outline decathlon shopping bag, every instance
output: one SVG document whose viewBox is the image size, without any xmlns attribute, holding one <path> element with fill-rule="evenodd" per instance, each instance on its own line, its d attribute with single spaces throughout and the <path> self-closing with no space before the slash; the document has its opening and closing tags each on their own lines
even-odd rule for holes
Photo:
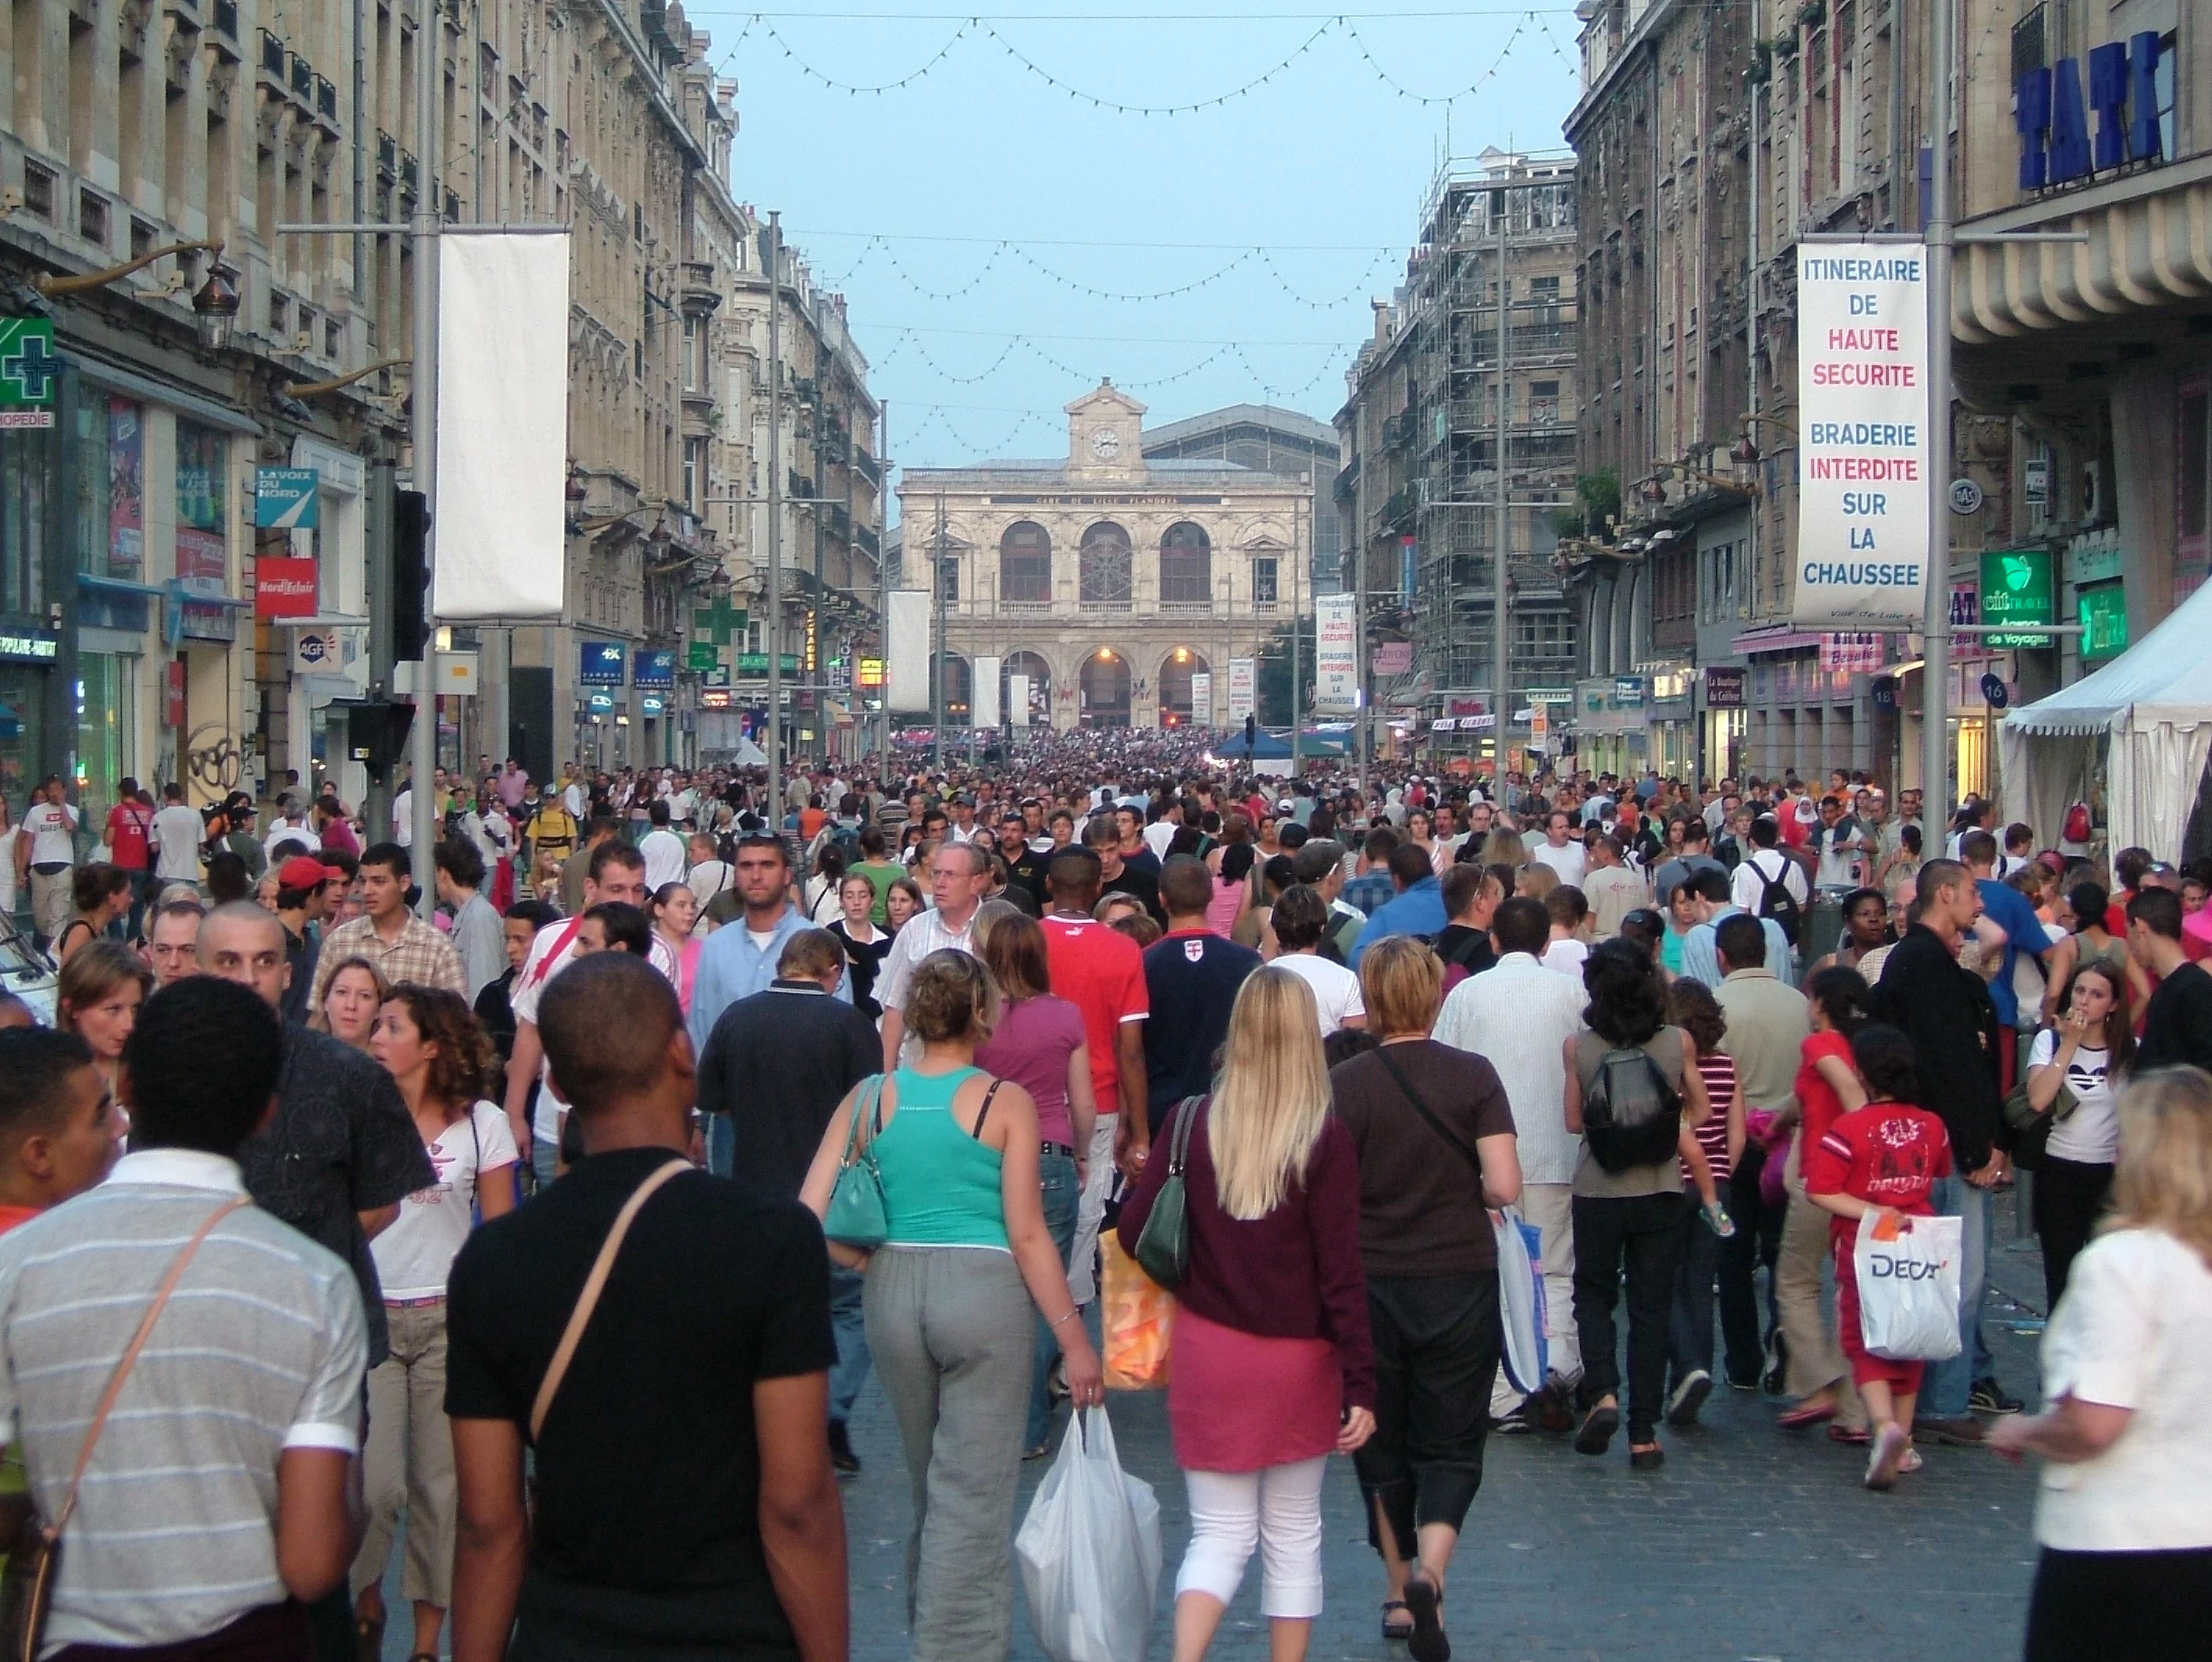
<svg viewBox="0 0 2212 1662">
<path fill-rule="evenodd" d="M 1158 1505 L 1151 1486 L 1121 1471 L 1106 1411 L 1103 1407 L 1079 1410 L 1072 1416 L 1054 1464 L 1041 1483 L 1014 1543 L 1024 1595 L 1038 1642 L 1052 1662 L 1144 1662 L 1163 1559 Z"/>
<path fill-rule="evenodd" d="M 1882 1212 L 1866 1214 L 1860 1222 L 1853 1257 L 1864 1344 L 1872 1355 L 1894 1361 L 1940 1361 L 1956 1356 L 1961 1348 L 1959 1314 L 1962 1225 L 1960 1217 L 1919 1217 Z"/>
<path fill-rule="evenodd" d="M 1131 1256 L 1123 1251 L 1114 1230 L 1102 1229 L 1100 1241 L 1103 1346 L 1103 1381 L 1108 1388 L 1120 1390 L 1165 1389 L 1167 1380 L 1175 1297 L 1153 1282 Z"/>
<path fill-rule="evenodd" d="M 1528 1394 L 1543 1387 L 1547 1374 L 1545 1293 L 1540 1253 L 1540 1230 L 1522 1220 L 1516 1210 L 1508 1208 L 1492 1216 L 1498 1262 L 1500 1314 L 1504 1337 L 1501 1359 L 1510 1381 L 1519 1391 Z"/>
</svg>

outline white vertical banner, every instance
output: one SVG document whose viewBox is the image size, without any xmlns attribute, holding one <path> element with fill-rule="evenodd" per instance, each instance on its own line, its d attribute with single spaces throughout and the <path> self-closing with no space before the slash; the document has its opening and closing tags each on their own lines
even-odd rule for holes
<svg viewBox="0 0 2212 1662">
<path fill-rule="evenodd" d="M 1247 717 L 1255 714 L 1256 707 L 1256 660 L 1248 658 L 1231 658 L 1229 668 L 1228 703 L 1225 723 L 1231 727 L 1240 727 Z"/>
<path fill-rule="evenodd" d="M 1356 647 L 1356 595 L 1332 595 L 1316 597 L 1316 708 L 1345 713 L 1358 709 L 1359 687 Z"/>
<path fill-rule="evenodd" d="M 972 661 L 970 720 L 972 726 L 981 729 L 997 728 L 1000 721 L 1001 658 L 998 657 L 978 657 Z"/>
<path fill-rule="evenodd" d="M 1928 386 L 1929 290 L 1925 246 L 1917 242 L 1801 243 L 1798 251 L 1798 422 L 1801 468 L 1794 618 L 1798 627 L 1919 625 L 1930 570 L 1929 518 L 1933 466 L 1929 434 L 1931 389 Z"/>
<path fill-rule="evenodd" d="M 1030 677 L 1025 674 L 1013 673 L 1007 677 L 1008 693 L 1008 711 L 1011 725 L 1018 729 L 1026 727 L 1030 723 Z"/>
<path fill-rule="evenodd" d="M 567 233 L 477 233 L 448 227 L 439 240 L 433 614 L 445 621 L 557 616 L 564 607 L 569 242 Z"/>
<path fill-rule="evenodd" d="M 885 701 L 887 709 L 905 713 L 934 708 L 930 675 L 932 621 L 931 596 L 927 590 L 898 590 L 889 594 L 889 655 Z"/>
<path fill-rule="evenodd" d="M 1215 725 L 1213 706 L 1213 676 L 1210 671 L 1193 672 L 1191 679 L 1192 723 L 1195 725 L 1207 728 Z"/>
</svg>

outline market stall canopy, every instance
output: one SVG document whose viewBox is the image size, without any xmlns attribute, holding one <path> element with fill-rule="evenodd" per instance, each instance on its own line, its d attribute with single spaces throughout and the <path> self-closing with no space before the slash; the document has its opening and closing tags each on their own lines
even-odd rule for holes
<svg viewBox="0 0 2212 1662">
<path fill-rule="evenodd" d="M 2162 859 L 2179 859 L 2212 746 L 2212 585 L 2201 587 L 2137 645 L 2082 680 L 2008 714 L 1999 732 L 2009 810 L 2035 826 L 2045 842 L 2053 840 L 2070 802 L 2088 798 L 2100 741 L 2110 741 L 2105 759 L 2111 848 L 2141 846 Z"/>
</svg>

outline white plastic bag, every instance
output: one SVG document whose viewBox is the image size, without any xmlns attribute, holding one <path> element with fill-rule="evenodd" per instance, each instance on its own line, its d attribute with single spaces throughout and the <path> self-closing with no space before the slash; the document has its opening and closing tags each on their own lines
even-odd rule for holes
<svg viewBox="0 0 2212 1662">
<path fill-rule="evenodd" d="M 1121 1471 L 1105 1409 L 1080 1410 L 1071 1420 L 1054 1465 L 1042 1483 L 1015 1539 L 1015 1551 L 1034 1630 L 1050 1662 L 1144 1662 L 1163 1558 L 1158 1503 L 1151 1486 Z"/>
<path fill-rule="evenodd" d="M 1525 1222 L 1513 1208 L 1492 1215 L 1498 1262 L 1501 1324 L 1504 1336 L 1501 1360 L 1510 1384 L 1526 1395 L 1541 1389 L 1546 1381 L 1547 1364 L 1547 1321 L 1540 1258 L 1540 1234 L 1536 1227 Z"/>
<path fill-rule="evenodd" d="M 1962 1222 L 1956 1216 L 1921 1217 L 1870 1212 L 1862 1216 L 1853 1252 L 1863 1337 L 1869 1353 L 1889 1360 L 1935 1362 L 1957 1356 L 1961 1349 L 1959 1317 Z"/>
</svg>

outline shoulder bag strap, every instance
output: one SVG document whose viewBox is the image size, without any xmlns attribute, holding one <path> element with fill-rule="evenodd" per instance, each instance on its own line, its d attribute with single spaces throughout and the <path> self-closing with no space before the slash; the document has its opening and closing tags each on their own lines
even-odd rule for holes
<svg viewBox="0 0 2212 1662">
<path fill-rule="evenodd" d="M 1170 1176 L 1181 1176 L 1187 1168 L 1188 1146 L 1195 1120 L 1208 1100 L 1205 1095 L 1194 1095 L 1183 1100 L 1178 1107 L 1177 1120 L 1170 1147 Z"/>
<path fill-rule="evenodd" d="M 204 1241 L 223 1218 L 252 1203 L 249 1197 L 240 1195 L 225 1203 L 205 1220 L 175 1259 L 119 1361 L 93 1416 L 73 1472 L 68 1491 L 49 1532 L 50 1538 L 59 1539 L 72 1515 L 96 1444 L 127 1380 L 149 1340 L 153 1327 L 178 1287 L 187 1267 Z"/>
<path fill-rule="evenodd" d="M 973 1138 L 980 1142 L 992 1103 L 1000 1086 L 1006 1082 L 1002 1079 L 994 1077 L 990 1081 L 970 1134 Z"/>
<path fill-rule="evenodd" d="M 691 1169 L 689 1161 L 673 1157 L 649 1175 L 631 1195 L 617 1216 L 594 1262 L 533 1402 L 529 1428 L 532 1444 L 537 1443 L 548 1413 L 591 1319 L 627 1233 L 646 1202 L 669 1180 Z"/>
<path fill-rule="evenodd" d="M 1379 1046 L 1374 1052 L 1390 1073 L 1412 1106 L 1433 1131 L 1472 1166 L 1480 1178 L 1482 1166 L 1478 1153 L 1450 1130 L 1431 1111 L 1404 1071 L 1389 1054 L 1387 1046 Z"/>
</svg>

